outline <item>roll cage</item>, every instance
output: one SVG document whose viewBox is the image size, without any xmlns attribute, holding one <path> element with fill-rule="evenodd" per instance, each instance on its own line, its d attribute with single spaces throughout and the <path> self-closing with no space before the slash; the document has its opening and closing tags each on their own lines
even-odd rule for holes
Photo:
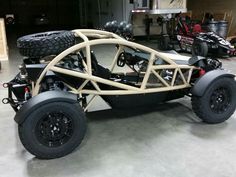
<svg viewBox="0 0 236 177">
<path fill-rule="evenodd" d="M 40 85 L 44 77 L 48 71 L 53 71 L 53 72 L 71 76 L 82 79 L 83 82 L 78 89 L 73 86 L 65 83 L 72 93 L 77 94 L 80 98 L 84 94 L 92 96 L 85 109 L 86 111 L 97 96 L 104 95 L 119 95 L 140 94 L 169 91 L 187 88 L 191 87 L 190 83 L 193 70 L 197 67 L 186 65 L 180 65 L 175 62 L 171 59 L 164 55 L 159 52 L 152 49 L 136 43 L 128 41 L 113 33 L 108 32 L 99 30 L 93 30 L 81 29 L 77 30 L 73 30 L 76 37 L 80 38 L 84 41 L 71 47 L 64 51 L 53 59 L 45 68 L 42 72 L 36 83 L 32 83 L 32 95 L 34 96 L 40 93 Z M 150 55 L 146 69 L 147 70 L 140 73 L 144 76 L 143 77 L 141 82 L 135 85 L 130 85 L 125 83 L 121 83 L 116 81 L 103 78 L 93 75 L 92 69 L 91 56 L 91 47 L 99 44 L 112 44 L 117 46 L 117 50 L 111 65 L 109 69 L 111 73 L 115 73 L 114 68 L 116 67 L 117 61 L 120 55 L 124 50 L 124 48 L 130 48 L 137 51 L 142 51 Z M 80 72 L 59 67 L 57 65 L 62 59 L 70 54 L 75 53 L 79 53 L 83 48 L 86 57 L 83 63 L 84 68 L 83 72 Z M 159 84 L 157 84 L 151 87 L 148 87 L 148 82 L 151 77 L 155 77 Z M 167 70 L 173 73 L 171 78 L 167 79 L 162 74 L 163 70 Z M 100 83 L 114 88 L 110 90 L 101 88 Z M 88 83 L 92 84 L 94 88 L 88 89 L 85 87 Z M 160 64 L 157 60 L 161 60 L 164 61 Z"/>
</svg>

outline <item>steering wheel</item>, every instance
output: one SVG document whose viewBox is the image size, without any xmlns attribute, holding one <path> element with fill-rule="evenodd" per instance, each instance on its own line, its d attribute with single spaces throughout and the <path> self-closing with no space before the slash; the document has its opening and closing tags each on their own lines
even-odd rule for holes
<svg viewBox="0 0 236 177">
<path fill-rule="evenodd" d="M 123 52 L 119 54 L 121 55 L 118 56 L 117 62 L 117 65 L 120 67 L 124 67 L 126 63 L 126 54 L 127 53 Z"/>
</svg>

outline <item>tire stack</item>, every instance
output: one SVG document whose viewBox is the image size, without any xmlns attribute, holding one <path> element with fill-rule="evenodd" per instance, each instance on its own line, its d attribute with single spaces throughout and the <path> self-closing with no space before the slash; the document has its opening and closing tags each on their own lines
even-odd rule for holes
<svg viewBox="0 0 236 177">
<path fill-rule="evenodd" d="M 121 21 L 119 24 L 117 21 L 110 21 L 112 22 L 107 22 L 104 26 L 105 31 L 107 31 L 115 33 L 123 37 L 128 40 L 131 40 L 133 37 L 133 31 L 132 24 L 129 23 L 125 21 Z"/>
</svg>

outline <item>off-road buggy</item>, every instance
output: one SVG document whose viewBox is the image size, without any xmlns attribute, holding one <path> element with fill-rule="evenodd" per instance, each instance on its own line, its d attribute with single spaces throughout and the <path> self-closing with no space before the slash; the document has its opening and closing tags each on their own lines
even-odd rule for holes
<svg viewBox="0 0 236 177">
<path fill-rule="evenodd" d="M 234 47 L 235 43 L 233 40 L 229 41 L 220 36 L 215 33 L 208 30 L 202 28 L 201 24 L 197 23 L 193 23 L 189 22 L 189 24 L 182 20 L 181 14 L 177 14 L 176 16 L 177 22 L 176 28 L 175 29 L 174 34 L 168 35 L 163 35 L 161 39 L 162 39 L 161 42 L 160 49 L 164 50 L 173 49 L 177 51 L 180 51 L 189 52 L 196 56 L 201 56 L 206 57 L 210 55 L 214 57 L 222 57 L 235 56 L 236 54 L 236 48 Z"/>
<path fill-rule="evenodd" d="M 16 112 L 15 119 L 18 125 L 19 135 L 21 142 L 28 151 L 37 157 L 46 159 L 62 157 L 73 151 L 81 142 L 84 137 L 86 129 L 86 122 L 85 113 L 94 102 L 95 98 L 100 96 L 113 108 L 118 108 L 154 105 L 186 96 L 190 96 L 192 101 L 192 107 L 197 116 L 205 122 L 210 124 L 219 123 L 224 121 L 231 117 L 235 110 L 236 104 L 236 89 L 235 76 L 227 71 L 221 68 L 221 63 L 217 60 L 209 58 L 197 57 L 190 58 L 174 53 L 161 53 L 148 47 L 132 42 L 128 41 L 113 33 L 99 30 L 83 30 L 49 32 L 25 36 L 18 40 L 18 46 L 21 54 L 25 56 L 23 63 L 20 67 L 20 73 L 11 81 L 3 85 L 8 89 L 9 93 L 8 98 L 3 99 L 3 103 L 9 103 Z M 101 45 L 105 45 L 107 50 L 113 48 L 115 52 L 109 68 L 98 63 L 96 52 L 93 52 L 93 48 Z"/>
</svg>

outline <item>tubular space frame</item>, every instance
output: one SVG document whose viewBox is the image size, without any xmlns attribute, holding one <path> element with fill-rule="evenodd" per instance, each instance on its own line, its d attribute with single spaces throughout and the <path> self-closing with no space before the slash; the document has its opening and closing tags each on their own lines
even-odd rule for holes
<svg viewBox="0 0 236 177">
<path fill-rule="evenodd" d="M 140 94 L 169 91 L 174 90 L 186 88 L 190 87 L 190 81 L 193 69 L 196 67 L 192 66 L 184 65 L 179 65 L 169 58 L 156 51 L 152 49 L 136 43 L 128 41 L 113 33 L 98 30 L 82 29 L 72 31 L 75 33 L 76 37 L 80 37 L 84 41 L 71 47 L 64 51 L 53 59 L 46 67 L 41 74 L 34 87 L 33 92 L 33 96 L 37 95 L 39 92 L 41 82 L 45 75 L 49 71 L 53 71 L 69 75 L 76 77 L 85 79 L 84 83 L 77 89 L 71 86 L 67 85 L 71 90 L 71 92 L 79 95 L 84 94 L 95 95 L 93 99 L 98 95 L 117 95 Z M 138 49 L 146 52 L 150 54 L 150 57 L 147 69 L 142 82 L 140 86 L 132 86 L 105 79 L 92 75 L 90 47 L 94 45 L 98 45 L 100 44 L 114 44 L 119 46 L 111 65 L 110 70 L 112 73 L 116 65 L 116 62 L 120 53 L 122 52 L 124 47 L 126 46 L 130 48 Z M 85 69 L 84 73 L 71 70 L 60 68 L 55 65 L 69 54 L 77 52 L 82 49 L 85 49 L 86 58 L 86 62 L 83 63 Z M 160 74 L 160 71 L 164 69 L 173 70 L 174 74 L 172 79 L 169 84 Z M 155 76 L 163 85 L 152 88 L 147 88 L 148 81 L 151 74 Z M 103 90 L 100 88 L 98 83 L 101 83 L 115 87 L 118 90 Z M 155 61 L 158 57 L 165 61 L 166 65 L 154 65 Z M 93 90 L 84 89 L 84 88 L 88 82 L 91 82 L 95 89 Z M 181 78 L 182 84 L 176 84 L 177 76 Z M 187 70 L 188 75 L 184 77 L 182 70 Z M 96 38 L 93 40 L 88 40 L 89 37 Z"/>
</svg>

